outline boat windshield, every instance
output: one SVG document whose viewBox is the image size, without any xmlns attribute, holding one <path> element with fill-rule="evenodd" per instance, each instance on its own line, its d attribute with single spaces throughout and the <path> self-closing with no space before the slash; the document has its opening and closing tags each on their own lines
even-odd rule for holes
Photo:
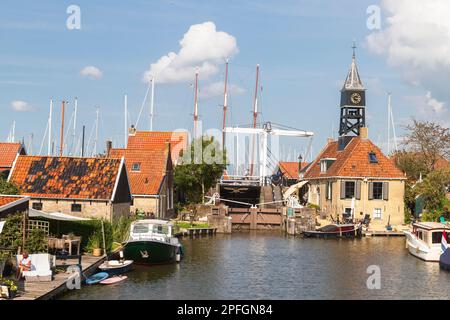
<svg viewBox="0 0 450 320">
<path fill-rule="evenodd" d="M 167 225 L 162 225 L 154 224 L 156 225 L 146 224 L 138 224 L 134 225 L 133 230 L 132 232 L 136 234 L 143 233 L 149 233 L 164 234 L 168 234 L 169 229 Z"/>
</svg>

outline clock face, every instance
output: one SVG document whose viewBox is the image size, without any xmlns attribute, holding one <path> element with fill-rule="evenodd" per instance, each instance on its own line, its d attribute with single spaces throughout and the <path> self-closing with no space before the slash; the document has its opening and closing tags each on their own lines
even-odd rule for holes
<svg viewBox="0 0 450 320">
<path fill-rule="evenodd" d="M 351 93 L 350 99 L 353 104 L 359 104 L 361 102 L 361 98 L 362 99 L 360 94 L 358 93 L 353 93 L 352 95 Z"/>
</svg>

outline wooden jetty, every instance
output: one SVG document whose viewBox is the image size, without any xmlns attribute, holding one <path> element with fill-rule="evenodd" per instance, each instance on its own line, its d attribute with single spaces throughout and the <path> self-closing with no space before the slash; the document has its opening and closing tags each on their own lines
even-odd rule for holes
<svg viewBox="0 0 450 320">
<path fill-rule="evenodd" d="M 66 282 L 70 275 L 65 272 L 61 272 L 54 274 L 52 281 L 44 282 L 28 282 L 24 280 L 21 280 L 18 287 L 20 295 L 14 298 L 13 300 L 50 300 L 68 290 Z M 83 255 L 81 260 L 82 272 L 84 275 L 89 276 L 95 273 L 98 267 L 106 258 L 106 256 L 96 257 L 89 255 Z"/>
<path fill-rule="evenodd" d="M 176 236 L 188 236 L 192 237 L 199 236 L 211 235 L 215 235 L 217 231 L 217 228 L 187 228 L 189 229 L 185 229 L 185 231 L 182 231 L 176 234 Z"/>
<path fill-rule="evenodd" d="M 403 232 L 393 231 L 380 230 L 368 231 L 364 231 L 363 229 L 363 236 L 382 237 L 404 237 L 405 235 Z"/>
</svg>

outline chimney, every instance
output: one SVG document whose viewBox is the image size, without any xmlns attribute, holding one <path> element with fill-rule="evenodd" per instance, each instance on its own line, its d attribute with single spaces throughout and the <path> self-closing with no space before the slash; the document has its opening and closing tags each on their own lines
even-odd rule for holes
<svg viewBox="0 0 450 320">
<path fill-rule="evenodd" d="M 368 138 L 368 128 L 366 127 L 361 127 L 360 130 L 360 138 L 364 140 L 367 140 Z"/>
<path fill-rule="evenodd" d="M 112 148 L 112 141 L 108 140 L 106 142 L 106 157 L 110 157 L 110 152 Z"/>
<path fill-rule="evenodd" d="M 135 135 L 136 131 L 136 127 L 135 129 L 134 125 L 131 125 L 131 126 L 129 130 L 129 135 Z"/>
</svg>

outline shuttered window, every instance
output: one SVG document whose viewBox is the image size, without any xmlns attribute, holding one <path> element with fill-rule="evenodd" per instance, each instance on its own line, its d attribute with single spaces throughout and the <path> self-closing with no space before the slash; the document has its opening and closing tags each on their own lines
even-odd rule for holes
<svg viewBox="0 0 450 320">
<path fill-rule="evenodd" d="M 327 181 L 327 186 L 326 199 L 328 200 L 332 200 L 332 183 L 330 180 L 328 183 Z"/>
<path fill-rule="evenodd" d="M 354 197 L 358 199 L 359 199 L 361 186 L 360 182 L 350 181 L 341 181 L 341 199 L 350 199 Z"/>
<path fill-rule="evenodd" d="M 374 200 L 372 199 L 379 200 L 388 200 L 389 198 L 389 183 L 387 182 L 370 182 L 369 184 L 368 197 L 369 200 Z"/>
</svg>

